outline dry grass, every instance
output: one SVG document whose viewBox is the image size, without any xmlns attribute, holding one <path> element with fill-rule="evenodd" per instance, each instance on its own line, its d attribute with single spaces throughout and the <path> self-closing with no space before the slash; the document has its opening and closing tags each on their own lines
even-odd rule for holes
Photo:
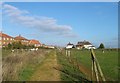
<svg viewBox="0 0 120 83">
<path fill-rule="evenodd" d="M 9 53 L 9 56 L 6 56 L 2 58 L 2 69 L 3 67 L 2 71 L 3 73 L 2 72 L 3 80 L 4 81 L 8 80 L 6 81 L 12 81 L 19 80 L 20 78 L 20 74 L 22 69 L 26 68 L 28 65 L 32 65 L 36 66 L 41 63 L 42 60 L 47 56 L 50 51 L 50 50 L 39 49 L 38 51 L 33 51 L 35 52 L 31 51 L 28 51 L 24 52 L 26 51 L 22 52 L 18 51 L 14 53 Z"/>
</svg>

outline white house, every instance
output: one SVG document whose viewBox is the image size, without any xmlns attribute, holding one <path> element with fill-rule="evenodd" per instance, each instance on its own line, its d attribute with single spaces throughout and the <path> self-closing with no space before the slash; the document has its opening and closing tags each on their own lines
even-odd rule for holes
<svg viewBox="0 0 120 83">
<path fill-rule="evenodd" d="M 54 49 L 56 47 L 52 46 L 48 46 L 48 48 Z"/>
<path fill-rule="evenodd" d="M 76 46 L 77 49 L 83 49 L 81 48 L 90 49 L 96 49 L 95 46 L 94 46 L 89 42 L 84 40 L 83 42 L 78 42 Z"/>
<path fill-rule="evenodd" d="M 89 46 L 88 49 L 96 49 L 95 46 Z"/>
<path fill-rule="evenodd" d="M 45 44 L 41 45 L 45 48 L 49 48 L 54 49 L 55 47 L 56 46 L 48 45 L 43 45 Z"/>
<path fill-rule="evenodd" d="M 69 42 L 66 47 L 66 49 L 69 49 L 74 48 L 74 45 Z"/>
<path fill-rule="evenodd" d="M 84 45 L 84 48 L 89 49 L 96 49 L 95 46 L 91 45 Z"/>
</svg>

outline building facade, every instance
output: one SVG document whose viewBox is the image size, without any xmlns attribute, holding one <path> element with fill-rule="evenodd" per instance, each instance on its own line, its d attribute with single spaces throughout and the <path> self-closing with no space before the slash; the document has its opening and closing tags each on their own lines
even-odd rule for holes
<svg viewBox="0 0 120 83">
<path fill-rule="evenodd" d="M 89 49 L 96 49 L 95 46 L 93 46 L 89 41 L 85 41 L 85 40 L 81 42 L 79 42 L 77 43 L 76 48 L 79 49 L 84 49 L 82 48 Z"/>
<path fill-rule="evenodd" d="M 72 44 L 69 42 L 66 47 L 66 49 L 69 49 L 74 48 L 74 44 Z"/>
<path fill-rule="evenodd" d="M 43 45 L 37 40 L 32 39 L 32 40 L 29 41 L 29 45 L 34 45 L 36 47 L 41 47 Z"/>
<path fill-rule="evenodd" d="M 21 44 L 26 45 L 34 45 L 36 47 L 40 47 L 42 44 L 37 40 L 30 40 L 21 36 L 21 35 L 14 37 L 8 35 L 2 32 L 0 32 L 0 48 L 5 47 L 10 43 L 11 44 L 14 42 L 21 42 Z"/>
<path fill-rule="evenodd" d="M 14 38 L 15 42 L 20 42 L 24 45 L 29 45 L 29 41 L 31 41 L 25 38 L 20 35 L 18 36 L 17 36 Z"/>
<path fill-rule="evenodd" d="M 0 33 L 0 48 L 4 47 L 8 45 L 10 42 L 10 44 L 14 42 L 14 38 L 8 35 L 1 32 Z"/>
</svg>

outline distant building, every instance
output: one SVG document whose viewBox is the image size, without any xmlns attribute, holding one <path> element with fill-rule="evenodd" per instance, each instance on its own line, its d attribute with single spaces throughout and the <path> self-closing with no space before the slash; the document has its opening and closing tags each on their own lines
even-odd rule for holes
<svg viewBox="0 0 120 83">
<path fill-rule="evenodd" d="M 35 45 L 33 46 L 38 47 L 42 45 L 38 40 L 33 40 L 35 39 L 31 40 L 27 39 L 21 36 L 21 35 L 14 37 L 12 37 L 8 35 L 1 32 L 0 33 L 0 48 L 7 46 L 10 42 L 11 45 L 13 42 L 21 42 L 21 44 L 26 45 Z"/>
<path fill-rule="evenodd" d="M 50 45 L 49 45 L 47 47 L 52 49 L 56 48 L 54 46 Z"/>
<path fill-rule="evenodd" d="M 14 42 L 14 38 L 8 35 L 1 32 L 0 33 L 0 48 L 7 46 L 8 44 Z"/>
<path fill-rule="evenodd" d="M 81 42 L 79 42 L 77 43 L 76 48 L 79 49 L 84 49 L 82 48 L 89 49 L 96 49 L 95 46 L 93 46 L 89 41 L 85 41 L 85 40 Z"/>
<path fill-rule="evenodd" d="M 74 44 L 72 44 L 69 42 L 66 47 L 66 49 L 69 49 L 74 48 Z"/>
<path fill-rule="evenodd" d="M 41 47 L 43 45 L 37 40 L 32 39 L 32 40 L 29 41 L 29 45 L 34 45 L 36 47 Z"/>
<path fill-rule="evenodd" d="M 15 42 L 20 42 L 24 45 L 28 45 L 29 44 L 29 40 L 25 38 L 20 35 L 18 36 L 17 36 L 14 38 Z"/>
<path fill-rule="evenodd" d="M 48 45 L 43 44 L 42 47 L 47 48 L 49 48 L 54 49 L 55 47 L 56 46 Z"/>
<path fill-rule="evenodd" d="M 83 42 L 78 42 L 76 46 L 77 49 L 82 49 L 84 47 Z"/>
</svg>

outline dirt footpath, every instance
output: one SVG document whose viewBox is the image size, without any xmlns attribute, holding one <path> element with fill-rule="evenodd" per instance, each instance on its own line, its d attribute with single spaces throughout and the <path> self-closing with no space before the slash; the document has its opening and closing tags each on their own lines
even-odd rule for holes
<svg viewBox="0 0 120 83">
<path fill-rule="evenodd" d="M 30 81 L 60 81 L 60 72 L 54 69 L 54 67 L 57 67 L 58 66 L 57 62 L 57 58 L 56 53 L 54 50 L 42 63 L 37 69 L 37 71 L 31 76 Z"/>
</svg>

